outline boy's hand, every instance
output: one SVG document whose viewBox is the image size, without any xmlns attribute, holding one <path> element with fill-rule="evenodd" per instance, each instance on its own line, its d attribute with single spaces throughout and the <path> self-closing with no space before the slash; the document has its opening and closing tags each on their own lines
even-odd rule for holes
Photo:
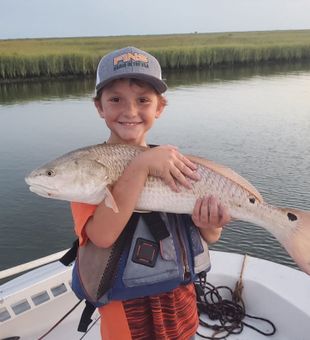
<svg viewBox="0 0 310 340">
<path fill-rule="evenodd" d="M 221 228 L 232 220 L 229 214 L 228 209 L 221 204 L 214 196 L 206 196 L 197 200 L 192 215 L 192 219 L 196 226 L 203 229 L 207 229 L 211 230 L 217 228 Z"/>
<path fill-rule="evenodd" d="M 191 189 L 192 187 L 191 183 L 186 177 L 186 176 L 194 180 L 199 180 L 200 176 L 196 172 L 197 166 L 178 151 L 176 147 L 169 145 L 165 145 L 153 148 L 152 148 L 142 153 L 138 156 L 143 163 L 147 168 L 148 174 L 156 177 L 160 177 L 172 190 L 177 192 L 180 191 L 177 185 L 177 182 L 187 188 Z"/>
<path fill-rule="evenodd" d="M 218 241 L 221 235 L 222 227 L 229 222 L 230 222 L 231 218 L 229 214 L 228 209 L 221 204 L 215 197 L 211 196 L 206 196 L 203 198 L 197 200 L 193 210 L 192 219 L 195 225 L 200 228 L 200 233 L 204 240 L 208 243 L 213 243 Z"/>
</svg>

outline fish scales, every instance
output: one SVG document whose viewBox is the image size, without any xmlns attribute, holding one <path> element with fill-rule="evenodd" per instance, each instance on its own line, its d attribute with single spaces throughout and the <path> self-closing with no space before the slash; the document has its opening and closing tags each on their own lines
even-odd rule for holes
<svg viewBox="0 0 310 340">
<path fill-rule="evenodd" d="M 206 195 L 212 195 L 217 196 L 222 203 L 231 208 L 239 204 L 243 204 L 252 195 L 245 190 L 243 190 L 233 181 L 218 174 L 213 171 L 198 165 L 197 171 L 202 178 L 198 181 L 190 181 L 192 185 L 193 189 L 188 189 L 180 185 L 178 187 L 180 192 L 174 192 L 159 178 L 152 177 L 147 180 L 143 191 L 137 204 L 137 209 L 142 210 L 154 210 L 154 205 L 156 205 L 156 210 L 167 212 L 186 213 L 192 213 L 196 200 Z"/>
<path fill-rule="evenodd" d="M 310 212 L 291 208 L 279 208 L 266 203 L 257 189 L 242 177 L 230 169 L 208 160 L 194 156 L 186 155 L 189 159 L 197 164 L 197 170 L 201 177 L 199 181 L 190 180 L 192 185 L 192 190 L 179 185 L 180 192 L 174 192 L 158 177 L 149 176 L 136 205 L 137 210 L 149 210 L 191 214 L 197 198 L 207 195 L 214 195 L 227 207 L 232 218 L 256 224 L 264 228 L 275 236 L 295 261 L 301 269 L 310 275 Z M 125 145 L 99 144 L 70 152 L 56 159 L 33 171 L 25 178 L 30 187 L 30 190 L 44 197 L 94 204 L 98 204 L 102 201 L 117 212 L 117 206 L 108 187 L 116 182 L 130 161 L 140 153 L 146 151 L 144 147 Z"/>
</svg>

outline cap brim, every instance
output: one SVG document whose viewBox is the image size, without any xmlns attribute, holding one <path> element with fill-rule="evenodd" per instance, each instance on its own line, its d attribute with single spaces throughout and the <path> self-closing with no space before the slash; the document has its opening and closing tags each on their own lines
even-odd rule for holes
<svg viewBox="0 0 310 340">
<path fill-rule="evenodd" d="M 165 82 L 164 81 L 152 76 L 140 73 L 127 73 L 129 74 L 124 73 L 124 74 L 115 75 L 115 76 L 108 79 L 96 85 L 96 94 L 105 86 L 112 81 L 118 79 L 129 78 L 138 79 L 146 82 L 150 84 L 157 92 L 161 94 L 165 92 L 168 88 Z"/>
</svg>

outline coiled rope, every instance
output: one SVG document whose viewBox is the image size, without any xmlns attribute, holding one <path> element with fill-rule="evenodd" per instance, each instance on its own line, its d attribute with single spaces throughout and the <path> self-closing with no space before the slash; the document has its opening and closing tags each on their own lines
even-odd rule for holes
<svg viewBox="0 0 310 340">
<path fill-rule="evenodd" d="M 265 336 L 272 336 L 276 331 L 275 325 L 268 319 L 247 314 L 245 309 L 245 305 L 242 296 L 243 285 L 242 282 L 242 277 L 245 265 L 246 256 L 245 256 L 242 267 L 241 273 L 234 290 L 226 286 L 220 286 L 216 287 L 207 281 L 206 276 L 201 276 L 195 284 L 197 299 L 197 304 L 199 315 L 199 324 L 214 331 L 211 336 L 204 335 L 197 332 L 199 336 L 205 339 L 210 339 L 214 340 L 225 339 L 231 334 L 240 334 L 243 330 L 245 326 L 250 328 Z M 245 318 L 255 319 L 266 323 L 271 326 L 271 331 L 266 332 L 244 321 Z M 210 320 L 218 322 L 212 324 L 201 319 L 201 314 L 204 314 L 208 316 Z M 226 299 L 222 297 L 226 295 Z"/>
</svg>

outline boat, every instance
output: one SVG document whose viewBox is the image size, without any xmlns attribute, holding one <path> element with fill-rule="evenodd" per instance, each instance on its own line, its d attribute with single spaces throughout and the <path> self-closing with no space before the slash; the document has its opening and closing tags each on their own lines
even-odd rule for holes
<svg viewBox="0 0 310 340">
<path fill-rule="evenodd" d="M 0 272 L 0 279 L 4 279 L 23 271 L 27 272 L 0 285 L 0 340 L 27 340 L 42 339 L 51 340 L 100 339 L 100 321 L 99 312 L 95 312 L 87 333 L 79 333 L 77 329 L 84 303 L 79 301 L 71 290 L 71 278 L 72 266 L 64 266 L 57 260 L 66 252 L 65 250 L 41 259 Z M 267 333 L 273 333 L 271 323 L 275 325 L 276 331 L 269 339 L 275 340 L 308 340 L 310 336 L 310 276 L 294 268 L 251 256 L 219 251 L 210 251 L 212 267 L 207 276 L 207 281 L 216 287 L 221 286 L 226 286 L 234 289 L 236 283 L 242 283 L 242 297 L 247 314 L 260 317 L 270 321 L 244 317 L 245 322 Z M 249 340 L 266 339 L 267 337 L 249 327 L 245 326 L 240 334 L 230 334 L 226 339 L 233 340 Z M 203 339 L 200 335 L 207 336 L 215 335 L 213 330 L 200 325 L 195 339 Z M 201 319 L 208 324 L 216 324 L 215 320 L 210 319 L 208 315 L 200 314 Z"/>
</svg>

